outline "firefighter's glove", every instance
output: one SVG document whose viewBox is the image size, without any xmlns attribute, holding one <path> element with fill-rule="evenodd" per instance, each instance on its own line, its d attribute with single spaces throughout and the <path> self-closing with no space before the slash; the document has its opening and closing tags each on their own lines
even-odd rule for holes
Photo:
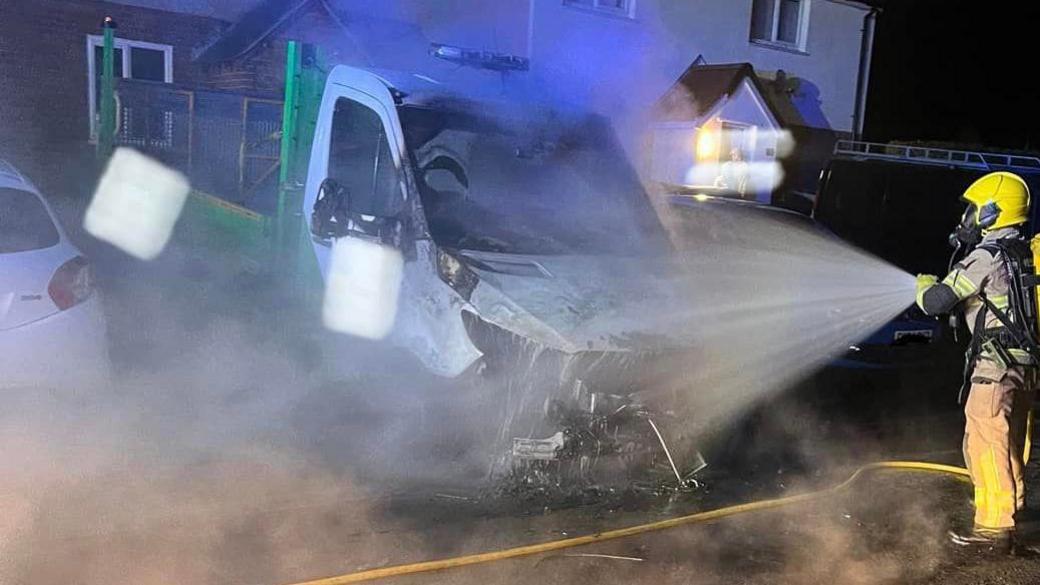
<svg viewBox="0 0 1040 585">
<path fill-rule="evenodd" d="M 934 275 L 924 274 L 919 274 L 916 279 L 916 304 L 923 309 L 923 301 L 924 293 L 938 283 L 938 277 Z"/>
</svg>

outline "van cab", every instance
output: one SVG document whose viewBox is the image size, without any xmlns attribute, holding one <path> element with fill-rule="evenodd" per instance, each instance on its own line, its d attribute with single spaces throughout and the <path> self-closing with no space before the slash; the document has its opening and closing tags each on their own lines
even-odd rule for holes
<svg viewBox="0 0 1040 585">
<path fill-rule="evenodd" d="M 399 252 L 402 259 L 399 298 L 387 341 L 412 353 L 430 371 L 449 378 L 494 361 L 494 345 L 513 337 L 569 355 L 645 350 L 630 341 L 643 332 L 681 346 L 682 331 L 653 332 L 654 321 L 637 319 L 663 290 L 655 290 L 655 280 L 644 276 L 667 258 L 668 239 L 633 168 L 604 118 L 562 106 L 513 100 L 461 89 L 423 76 L 338 66 L 330 73 L 318 116 L 302 210 L 311 220 L 311 242 L 323 276 L 329 282 L 336 240 L 363 240 Z"/>
</svg>

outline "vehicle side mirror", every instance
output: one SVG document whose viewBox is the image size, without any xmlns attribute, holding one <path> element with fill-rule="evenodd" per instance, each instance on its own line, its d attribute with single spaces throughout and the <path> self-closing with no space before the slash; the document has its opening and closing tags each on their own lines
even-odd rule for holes
<svg viewBox="0 0 1040 585">
<path fill-rule="evenodd" d="M 350 220 L 349 197 L 347 190 L 334 179 L 326 178 L 320 185 L 312 210 L 311 219 L 311 233 L 318 240 L 329 240 L 343 236 L 347 232 Z"/>
</svg>

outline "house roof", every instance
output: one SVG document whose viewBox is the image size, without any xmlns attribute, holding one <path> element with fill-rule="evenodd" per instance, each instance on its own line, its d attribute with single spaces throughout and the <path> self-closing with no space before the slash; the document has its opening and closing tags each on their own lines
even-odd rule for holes
<svg viewBox="0 0 1040 585">
<path fill-rule="evenodd" d="M 751 83 L 763 100 L 773 117 L 782 123 L 790 119 L 776 102 L 776 96 L 764 86 L 750 63 L 739 63 L 703 65 L 694 63 L 684 71 L 677 81 L 658 102 L 657 107 L 660 119 L 670 121 L 694 120 L 708 113 L 724 98 L 733 94 L 745 80 Z"/>
<path fill-rule="evenodd" d="M 401 58 L 409 57 L 415 59 L 413 53 L 425 54 L 429 43 L 416 25 L 402 21 L 352 10 L 353 3 L 342 0 L 262 0 L 254 8 L 246 13 L 226 31 L 207 46 L 197 52 L 196 61 L 204 64 L 223 62 L 244 56 L 289 23 L 306 8 L 317 7 L 324 9 L 343 30 L 342 40 L 357 49 L 372 62 L 373 55 L 395 55 Z M 302 38 L 306 42 L 324 42 L 330 39 L 314 39 Z M 402 64 L 392 61 L 389 65 L 398 66 Z"/>
<path fill-rule="evenodd" d="M 301 9 L 315 0 L 262 0 L 259 4 L 247 12 L 226 31 L 211 43 L 201 49 L 195 57 L 195 61 L 206 64 L 221 62 L 237 58 L 249 52 L 286 22 Z"/>
<path fill-rule="evenodd" d="M 113 3 L 191 15 L 213 18 L 231 22 L 235 21 L 250 9 L 254 7 L 260 0 L 106 0 Z"/>
</svg>

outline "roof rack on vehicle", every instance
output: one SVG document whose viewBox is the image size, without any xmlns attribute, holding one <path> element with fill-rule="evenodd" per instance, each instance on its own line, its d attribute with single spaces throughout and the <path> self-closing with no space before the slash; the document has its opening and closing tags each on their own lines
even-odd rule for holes
<svg viewBox="0 0 1040 585">
<path fill-rule="evenodd" d="M 847 140 L 837 140 L 834 149 L 834 154 L 869 159 L 889 160 L 901 162 L 953 166 L 986 170 L 997 169 L 1012 170 L 1033 173 L 1040 173 L 1040 158 L 1022 155 L 945 149 L 911 145 L 903 145 Z"/>
</svg>

